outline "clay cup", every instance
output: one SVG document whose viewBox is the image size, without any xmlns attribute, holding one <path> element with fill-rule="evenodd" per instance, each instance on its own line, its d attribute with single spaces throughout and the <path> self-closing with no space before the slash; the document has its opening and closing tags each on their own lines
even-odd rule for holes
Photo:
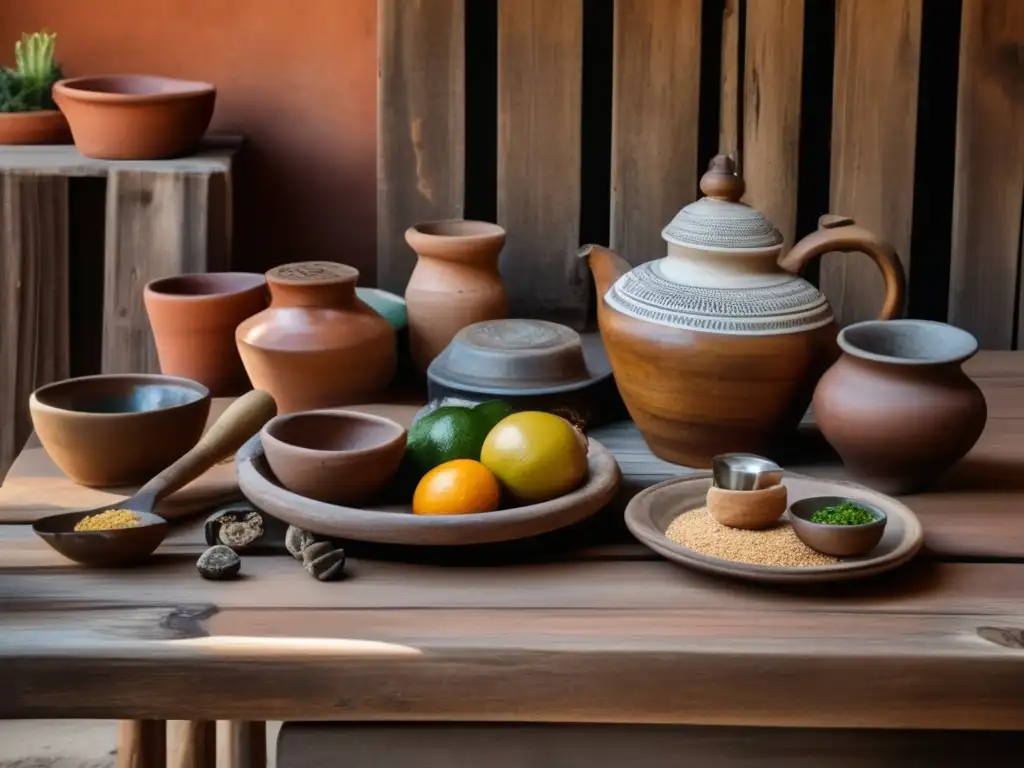
<svg viewBox="0 0 1024 768">
<path fill-rule="evenodd" d="M 251 387 L 236 345 L 235 332 L 240 323 L 267 307 L 268 296 L 265 278 L 261 273 L 230 273 L 189 274 L 164 278 L 150 282 L 144 289 L 144 302 L 153 332 L 162 373 L 192 379 L 205 385 L 214 397 L 237 396 Z"/>
<path fill-rule="evenodd" d="M 779 520 L 787 508 L 788 495 L 786 487 L 780 483 L 766 488 L 755 490 L 731 490 L 713 486 L 708 489 L 706 501 L 709 515 L 717 522 L 728 527 L 755 530 L 769 527 Z"/>
</svg>

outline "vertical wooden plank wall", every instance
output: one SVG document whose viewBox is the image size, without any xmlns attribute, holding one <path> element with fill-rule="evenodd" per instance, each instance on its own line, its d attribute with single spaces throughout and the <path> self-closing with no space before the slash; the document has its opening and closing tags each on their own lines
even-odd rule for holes
<svg viewBox="0 0 1024 768">
<path fill-rule="evenodd" d="M 905 265 L 909 270 L 912 217 L 922 0 L 837 0 L 830 203 L 832 212 L 850 217 L 891 241 Z M 862 254 L 827 254 L 821 266 L 821 286 L 841 324 L 875 318 L 882 304 L 882 280 L 876 266 Z"/>
<path fill-rule="evenodd" d="M 743 87 L 741 83 L 742 74 L 739 70 L 739 57 L 741 30 L 739 7 L 740 0 L 724 0 L 721 51 L 719 136 L 718 152 L 729 155 L 736 163 L 738 171 L 742 172 L 742 158 L 740 154 L 740 105 Z"/>
<path fill-rule="evenodd" d="M 1020 53 L 1024 44 L 1024 4 L 1015 0 L 963 0 L 958 95 L 957 138 L 949 302 L 949 321 L 974 333 L 984 348 L 1010 349 L 1016 328 L 1015 307 L 1018 297 L 1022 196 L 1024 192 L 1024 63 Z"/>
<path fill-rule="evenodd" d="M 699 87 L 701 12 L 701 0 L 617 0 L 615 22 L 612 127 L 611 247 L 635 265 L 665 255 L 665 245 L 660 233 L 682 206 L 693 201 L 697 193 L 697 162 Z"/>
<path fill-rule="evenodd" d="M 583 0 L 506 0 L 498 4 L 498 142 L 497 207 L 498 221 L 509 233 L 500 261 L 512 316 L 539 316 L 581 329 L 585 323 L 592 289 L 575 256 L 579 245 L 582 82 Z"/>
<path fill-rule="evenodd" d="M 761 211 L 773 222 L 785 238 L 785 250 L 793 245 L 796 233 L 804 13 L 804 0 L 757 0 L 747 4 L 745 32 L 745 60 L 743 83 L 743 139 L 744 161 L 742 171 L 746 185 L 744 201 Z"/>
<path fill-rule="evenodd" d="M 404 233 L 410 225 L 423 221 L 462 217 L 464 201 L 465 157 L 465 0 L 378 0 L 379 70 L 377 283 L 381 288 L 403 295 L 416 258 L 404 240 Z"/>
<path fill-rule="evenodd" d="M 0 483 L 32 430 L 27 405 L 31 392 L 41 385 L 66 378 L 69 374 L 68 253 L 68 181 L 63 177 L 4 173 L 0 177 Z"/>
</svg>

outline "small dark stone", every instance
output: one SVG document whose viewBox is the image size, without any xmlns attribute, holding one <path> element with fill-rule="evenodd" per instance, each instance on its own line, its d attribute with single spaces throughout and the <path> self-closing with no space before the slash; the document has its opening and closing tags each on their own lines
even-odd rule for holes
<svg viewBox="0 0 1024 768">
<path fill-rule="evenodd" d="M 304 565 L 307 565 L 316 559 L 335 550 L 334 545 L 327 541 L 322 541 L 311 544 L 302 550 L 302 560 Z"/>
<path fill-rule="evenodd" d="M 285 545 L 287 550 L 296 560 L 303 560 L 303 550 L 316 542 L 315 535 L 294 526 L 289 526 L 286 532 L 285 539 Z"/>
<path fill-rule="evenodd" d="M 201 577 L 212 580 L 223 580 L 233 578 L 239 573 L 241 565 L 241 559 L 235 551 L 224 545 L 217 545 L 211 547 L 200 556 L 197 562 L 197 569 Z"/>
<path fill-rule="evenodd" d="M 316 557 L 306 560 L 304 566 L 308 573 L 318 580 L 326 582 L 336 580 L 342 577 L 346 560 L 344 550 L 332 548 Z M 318 545 L 306 549 L 307 554 Z"/>
<path fill-rule="evenodd" d="M 246 502 L 231 504 L 220 508 L 207 518 L 204 529 L 205 538 L 208 545 L 224 544 L 240 550 L 258 543 L 264 537 L 265 525 L 263 514 L 252 505 Z"/>
</svg>

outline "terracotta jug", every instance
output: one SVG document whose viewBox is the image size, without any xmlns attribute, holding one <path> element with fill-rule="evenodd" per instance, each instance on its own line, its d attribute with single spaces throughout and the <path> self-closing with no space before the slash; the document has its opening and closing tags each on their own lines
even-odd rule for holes
<svg viewBox="0 0 1024 768">
<path fill-rule="evenodd" d="M 238 396 L 251 387 L 236 346 L 235 333 L 238 324 L 267 307 L 266 281 L 263 274 L 237 272 L 233 273 L 198 273 L 168 277 L 152 281 L 145 286 L 143 298 L 152 331 L 162 373 L 191 379 L 206 385 L 213 397 Z"/>
<path fill-rule="evenodd" d="M 972 448 L 981 435 L 988 417 L 984 394 L 960 367 L 977 352 L 978 343 L 970 333 L 943 323 L 918 320 L 899 320 L 885 323 L 874 321 L 852 324 L 839 333 L 840 359 L 823 375 L 813 395 L 813 412 L 823 435 L 836 450 L 852 474 L 883 493 L 900 494 L 922 491 L 937 480 Z"/>
<path fill-rule="evenodd" d="M 830 251 L 863 251 L 879 266 L 886 286 L 881 318 L 894 318 L 903 311 L 905 274 L 892 246 L 846 217 L 823 216 L 819 229 L 799 242 L 781 259 L 782 235 L 762 214 L 739 202 L 745 187 L 730 158 L 718 155 L 700 182 L 704 197 L 684 208 L 662 232 L 668 254 L 634 268 L 607 248 L 587 246 L 581 250 L 594 275 L 598 296 L 598 324 L 622 398 L 652 452 L 668 462 L 708 469 L 715 454 L 746 452 L 775 457 L 787 446 L 809 404 L 817 381 L 838 355 L 836 321 L 825 297 L 798 272 L 816 257 Z"/>
<path fill-rule="evenodd" d="M 506 318 L 508 311 L 507 296 L 498 271 L 498 258 L 506 239 L 505 230 L 496 224 L 469 220 L 445 220 L 417 224 L 406 231 L 406 241 L 419 257 L 405 292 L 408 316 L 410 350 L 414 363 L 421 372 L 425 372 L 430 363 L 451 341 L 458 331 L 476 322 Z"/>
<path fill-rule="evenodd" d="M 243 362 L 254 387 L 268 391 L 275 398 L 280 413 L 340 406 L 371 401 L 389 384 L 396 370 L 396 333 L 387 321 L 356 296 L 355 288 L 359 273 L 354 267 L 330 262 L 305 262 L 279 266 L 266 273 L 271 299 L 270 307 L 237 326 L 236 340 Z"/>
</svg>

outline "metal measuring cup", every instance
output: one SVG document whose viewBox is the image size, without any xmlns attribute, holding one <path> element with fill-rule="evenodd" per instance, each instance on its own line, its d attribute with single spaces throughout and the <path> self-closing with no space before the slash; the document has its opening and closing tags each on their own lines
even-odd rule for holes
<svg viewBox="0 0 1024 768">
<path fill-rule="evenodd" d="M 766 458 L 754 454 L 740 453 L 729 453 L 712 457 L 713 486 L 723 489 L 745 491 L 759 490 L 781 484 L 783 471 L 778 464 Z"/>
</svg>

